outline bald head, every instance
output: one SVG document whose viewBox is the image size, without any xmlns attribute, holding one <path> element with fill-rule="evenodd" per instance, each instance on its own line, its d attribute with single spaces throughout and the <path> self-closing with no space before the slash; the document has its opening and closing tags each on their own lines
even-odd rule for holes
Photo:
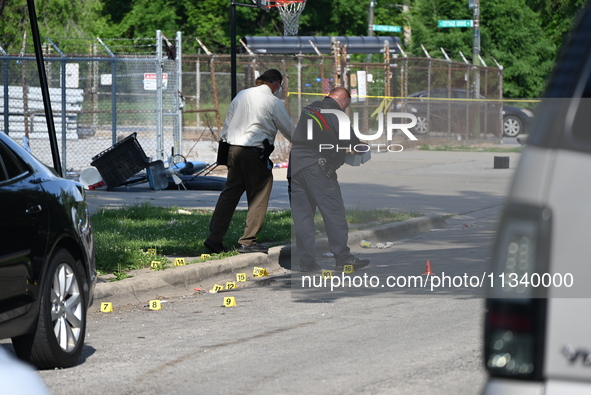
<svg viewBox="0 0 591 395">
<path fill-rule="evenodd" d="M 344 88 L 340 87 L 337 87 L 332 90 L 328 95 L 328 97 L 330 97 L 336 101 L 340 106 L 343 111 L 349 106 L 351 98 L 351 96 L 348 90 Z"/>
</svg>

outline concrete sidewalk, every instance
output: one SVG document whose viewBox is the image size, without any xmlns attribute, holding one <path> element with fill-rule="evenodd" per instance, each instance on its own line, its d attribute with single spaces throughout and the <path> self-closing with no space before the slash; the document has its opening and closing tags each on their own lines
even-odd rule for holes
<svg viewBox="0 0 591 395">
<path fill-rule="evenodd" d="M 338 173 L 344 199 L 348 208 L 388 209 L 393 211 L 423 213 L 423 217 L 349 233 L 349 246 L 358 245 L 361 240 L 379 241 L 400 239 L 445 226 L 445 217 L 502 205 L 520 154 L 501 154 L 510 157 L 510 169 L 493 169 L 494 153 L 475 152 L 406 151 L 402 153 L 375 155 L 370 162 L 360 167 L 343 166 Z M 141 295 L 171 286 L 187 289 L 192 284 L 223 274 L 232 273 L 257 266 L 273 269 L 281 268 L 291 269 L 291 246 L 272 247 L 268 254 L 255 253 L 196 263 L 160 271 L 142 270 L 132 273 L 134 277 L 114 282 L 107 281 L 110 276 L 101 276 L 95 290 L 95 300 L 141 300 Z M 159 206 L 191 209 L 204 208 L 213 209 L 220 191 L 188 191 L 180 190 L 152 191 L 145 184 L 113 191 L 99 190 L 87 191 L 89 205 L 92 213 L 102 208 L 118 207 L 146 202 Z M 269 205 L 271 209 L 286 209 L 290 207 L 287 192 L 286 169 L 274 169 L 275 182 Z M 317 240 L 320 249 L 326 248 L 326 239 Z M 246 209 L 246 203 L 244 198 L 237 208 Z M 185 257 L 186 262 L 196 261 L 199 257 Z"/>
</svg>

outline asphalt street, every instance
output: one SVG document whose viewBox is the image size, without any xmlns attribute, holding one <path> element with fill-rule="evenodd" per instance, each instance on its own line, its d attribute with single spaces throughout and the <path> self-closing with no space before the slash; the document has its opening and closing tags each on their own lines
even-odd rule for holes
<svg viewBox="0 0 591 395">
<path fill-rule="evenodd" d="M 500 154 L 488 152 L 456 152 L 410 150 L 397 153 L 381 153 L 373 155 L 372 159 L 364 165 L 356 167 L 344 165 L 338 172 L 345 203 L 349 208 L 386 209 L 401 212 L 413 212 L 423 214 L 421 218 L 350 234 L 349 245 L 356 245 L 362 240 L 397 239 L 443 226 L 441 222 L 446 218 L 493 207 L 501 207 L 519 158 L 518 153 Z M 248 254 L 160 271 L 145 270 L 134 273 L 132 278 L 110 283 L 105 276 L 100 278 L 95 293 L 96 300 L 121 298 L 122 303 L 141 299 L 142 293 L 163 287 L 175 286 L 190 290 L 190 284 L 214 275 L 257 266 L 276 267 L 291 267 L 284 262 L 290 259 L 290 247 L 274 247 L 269 254 Z M 92 213 L 102 208 L 117 207 L 148 202 L 154 205 L 189 209 L 206 208 L 213 209 L 220 191 L 172 190 L 154 191 L 146 183 L 127 187 L 118 187 L 115 191 L 99 190 L 90 190 L 87 197 Z M 274 172 L 274 185 L 269 205 L 271 209 L 285 209 L 289 207 L 287 188 L 286 169 L 276 168 Z M 494 169 L 494 156 L 509 156 L 509 169 Z M 246 209 L 246 201 L 244 197 L 238 208 Z M 184 257 L 188 263 L 198 257 Z"/>
<path fill-rule="evenodd" d="M 72 369 L 39 372 L 53 394 L 92 394 L 231 393 L 406 394 L 424 393 L 439 394 L 478 393 L 486 377 L 481 360 L 482 288 L 475 283 L 434 287 L 433 277 L 476 280 L 486 278 L 490 245 L 519 154 L 501 154 L 510 157 L 510 169 L 494 169 L 494 152 L 453 152 L 407 151 L 402 153 L 376 155 L 362 167 L 343 167 L 338 173 L 347 207 L 380 208 L 421 213 L 423 217 L 350 233 L 350 245 L 354 253 L 371 259 L 371 265 L 353 275 L 360 281 L 365 276 L 370 283 L 335 287 L 334 279 L 323 287 L 306 285 L 304 274 L 286 269 L 291 256 L 288 246 L 273 247 L 269 254 L 249 254 L 157 271 L 144 270 L 133 273 L 134 277 L 114 282 L 101 278 L 95 292 L 95 303 L 88 315 L 88 332 L 81 363 Z M 214 207 L 219 191 L 152 191 L 141 185 L 110 191 L 87 191 L 91 210 L 147 202 L 156 205 L 193 209 Z M 284 169 L 277 169 L 270 207 L 282 209 L 289 207 Z M 207 293 L 216 284 L 224 284 L 242 271 L 250 277 L 233 292 Z M 423 277 L 427 260 L 432 266 L 432 277 L 425 287 L 389 282 L 394 276 L 398 279 Z M 360 240 L 393 244 L 387 249 L 369 249 L 360 247 Z M 224 296 L 235 296 L 238 307 L 229 309 L 221 306 Z M 255 266 L 267 268 L 270 276 L 253 278 L 251 270 Z M 114 313 L 98 312 L 102 302 L 113 302 Z M 162 310 L 150 311 L 149 300 L 162 300 Z M 318 260 L 324 270 L 333 268 L 332 258 Z"/>
</svg>

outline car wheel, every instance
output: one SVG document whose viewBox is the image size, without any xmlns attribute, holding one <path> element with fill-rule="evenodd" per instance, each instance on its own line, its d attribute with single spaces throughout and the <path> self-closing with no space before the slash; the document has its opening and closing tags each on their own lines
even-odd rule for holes
<svg viewBox="0 0 591 395">
<path fill-rule="evenodd" d="M 523 128 L 522 122 L 518 117 L 511 115 L 504 117 L 503 122 L 503 132 L 504 136 L 509 137 L 515 137 L 521 133 Z"/>
<path fill-rule="evenodd" d="M 426 134 L 428 131 L 428 126 L 427 117 L 423 116 L 416 116 L 417 120 L 417 123 L 414 129 L 417 134 Z"/>
<path fill-rule="evenodd" d="M 40 369 L 53 368 L 65 368 L 73 366 L 77 363 L 83 347 L 86 327 L 86 318 L 87 308 L 86 299 L 83 289 L 83 279 L 80 266 L 68 251 L 60 249 L 52 256 L 42 291 L 37 325 L 34 333 L 18 337 L 12 339 L 14 348 L 19 358 L 28 361 Z"/>
</svg>

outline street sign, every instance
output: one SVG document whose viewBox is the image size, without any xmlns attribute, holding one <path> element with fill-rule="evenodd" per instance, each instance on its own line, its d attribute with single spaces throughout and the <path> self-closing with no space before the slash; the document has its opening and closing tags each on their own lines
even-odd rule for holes
<svg viewBox="0 0 591 395">
<path fill-rule="evenodd" d="M 465 27 L 473 27 L 473 20 L 439 20 L 438 23 L 438 27 L 441 28 L 446 28 Z"/>
<path fill-rule="evenodd" d="M 386 25 L 373 25 L 373 31 L 395 32 L 401 32 L 401 28 L 400 26 Z"/>
</svg>

